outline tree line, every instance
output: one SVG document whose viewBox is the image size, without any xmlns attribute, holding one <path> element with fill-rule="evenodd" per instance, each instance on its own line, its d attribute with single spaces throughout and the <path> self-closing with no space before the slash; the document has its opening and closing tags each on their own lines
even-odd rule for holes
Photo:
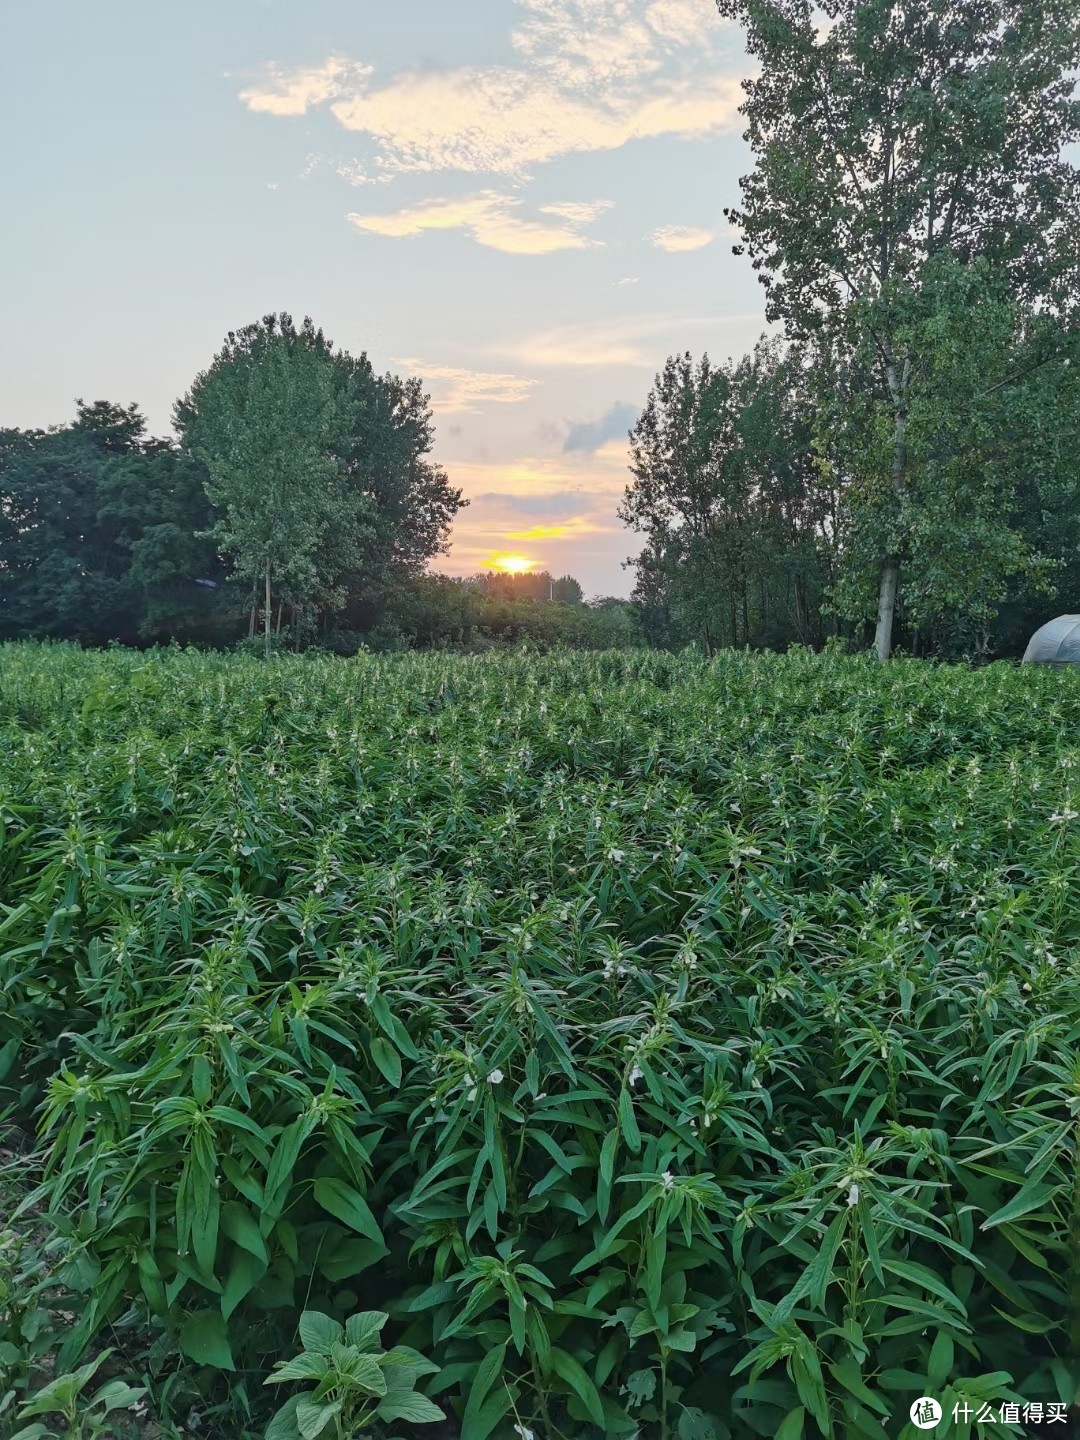
<svg viewBox="0 0 1080 1440">
<path fill-rule="evenodd" d="M 726 211 L 763 285 L 774 334 L 741 361 L 717 366 L 686 354 L 669 358 L 631 435 L 633 476 L 620 513 L 644 538 L 635 593 L 648 635 L 664 644 L 694 638 L 708 651 L 719 645 L 819 643 L 830 633 L 845 634 L 887 658 L 897 641 L 920 654 L 1010 654 L 1020 650 L 1032 628 L 1059 610 L 1080 608 L 1080 387 L 1077 373 L 1080 183 L 1067 149 L 1080 138 L 1080 110 L 1073 89 L 1080 55 L 1080 4 L 1069 0 L 716 0 L 721 17 L 741 23 L 757 73 L 744 83 L 743 118 L 756 165 L 741 182 L 742 206 Z"/>
<path fill-rule="evenodd" d="M 318 644 L 350 653 L 364 641 L 379 648 L 531 640 L 541 644 L 626 644 L 640 641 L 640 631 L 623 602 L 586 603 L 573 577 L 482 575 L 460 580 L 426 573 L 430 560 L 447 551 L 451 521 L 467 502 L 431 456 L 435 430 L 420 380 L 376 375 L 368 359 L 337 349 L 308 318 L 299 327 L 283 312 L 229 334 L 219 353 L 174 407 L 175 440 L 151 439 L 138 406 L 78 401 L 74 422 L 50 430 L 0 430 L 0 637 L 70 638 L 87 645 L 179 642 L 221 646 L 247 640 L 265 650 Z"/>
</svg>

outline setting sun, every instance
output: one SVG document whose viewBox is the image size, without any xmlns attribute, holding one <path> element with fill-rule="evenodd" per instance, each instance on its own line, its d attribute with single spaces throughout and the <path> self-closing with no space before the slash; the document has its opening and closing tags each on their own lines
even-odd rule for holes
<svg viewBox="0 0 1080 1440">
<path fill-rule="evenodd" d="M 518 554 L 496 555 L 489 563 L 491 567 L 503 573 L 510 574 L 523 574 L 528 572 L 537 562 Z"/>
</svg>

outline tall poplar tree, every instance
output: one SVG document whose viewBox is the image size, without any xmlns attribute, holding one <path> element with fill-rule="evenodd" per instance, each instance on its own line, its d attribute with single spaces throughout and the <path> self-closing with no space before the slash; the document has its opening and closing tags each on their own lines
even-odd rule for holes
<svg viewBox="0 0 1080 1440">
<path fill-rule="evenodd" d="M 981 258 L 1001 270 L 1016 301 L 1054 311 L 1073 303 L 1080 241 L 1080 182 L 1062 151 L 1080 136 L 1080 113 L 1072 78 L 1080 58 L 1079 0 L 823 0 L 716 0 L 720 15 L 742 23 L 759 73 L 744 82 L 744 114 L 757 168 L 741 181 L 742 207 L 728 211 L 766 288 L 768 318 L 785 322 L 795 337 L 820 333 L 870 352 L 875 385 L 890 414 L 889 458 L 880 482 L 892 519 L 881 529 L 875 650 L 883 660 L 891 653 L 894 616 L 908 542 L 911 466 L 908 432 L 913 379 L 926 357 L 911 346 L 910 303 L 935 257 L 947 251 L 964 264 Z"/>
<path fill-rule="evenodd" d="M 236 578 L 262 591 L 265 654 L 270 651 L 273 591 L 296 606 L 330 597 L 345 554 L 362 540 L 372 507 L 361 493 L 347 485 L 339 458 L 351 421 L 325 337 L 308 320 L 299 331 L 284 313 L 230 334 L 209 370 L 199 375 L 175 411 L 176 424 L 186 446 L 208 470 L 207 495 L 220 514 L 212 533 L 223 551 L 233 556 Z"/>
</svg>

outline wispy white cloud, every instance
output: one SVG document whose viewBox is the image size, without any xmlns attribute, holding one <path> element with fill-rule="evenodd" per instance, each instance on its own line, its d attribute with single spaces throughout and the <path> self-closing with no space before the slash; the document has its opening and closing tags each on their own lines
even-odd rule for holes
<svg viewBox="0 0 1080 1440">
<path fill-rule="evenodd" d="M 523 64 L 401 71 L 380 84 L 372 84 L 370 67 L 333 57 L 324 65 L 287 74 L 273 66 L 264 81 L 242 90 L 241 98 L 251 109 L 279 115 L 303 115 L 312 105 L 327 104 L 340 125 L 373 141 L 376 168 L 387 174 L 451 171 L 524 177 L 535 167 L 568 154 L 615 150 L 633 140 L 660 136 L 697 137 L 735 126 L 742 97 L 739 74 L 723 73 L 713 39 L 724 31 L 709 0 L 653 0 L 642 8 L 640 0 L 518 0 L 524 17 L 511 38 Z"/>
<path fill-rule="evenodd" d="M 357 187 L 387 182 L 391 178 L 383 174 L 372 176 L 361 163 L 355 160 L 337 162 L 334 167 L 336 174 L 352 186 Z"/>
<path fill-rule="evenodd" d="M 537 367 L 590 367 L 619 366 L 656 368 L 659 346 L 665 338 L 703 329 L 714 329 L 750 318 L 757 322 L 759 317 L 655 314 L 640 315 L 575 323 L 536 332 L 504 348 L 526 369 Z"/>
<path fill-rule="evenodd" d="M 716 237 L 716 231 L 699 227 L 670 225 L 659 228 L 653 232 L 650 238 L 654 247 L 670 252 L 684 252 L 698 250 L 710 244 Z"/>
<path fill-rule="evenodd" d="M 432 398 L 433 405 L 440 413 L 477 413 L 485 403 L 511 404 L 526 401 L 537 381 L 510 373 L 485 372 L 430 363 L 418 358 L 397 358 L 393 364 L 421 377 Z"/>
<path fill-rule="evenodd" d="M 659 71 L 670 55 L 693 46 L 701 52 L 722 29 L 712 0 L 651 0 L 642 7 L 641 0 L 517 0 L 525 16 L 513 35 L 515 49 L 565 88 L 593 91 L 596 86 L 635 84 Z"/>
<path fill-rule="evenodd" d="M 565 89 L 592 90 L 598 85 L 636 81 L 658 69 L 663 60 L 657 50 L 657 36 L 642 17 L 640 7 L 629 0 L 520 0 L 526 17 L 513 34 L 514 47 L 533 65 Z"/>
<path fill-rule="evenodd" d="M 632 277 L 624 277 L 615 282 L 617 287 L 628 287 L 640 283 L 640 277 L 634 276 Z"/>
<path fill-rule="evenodd" d="M 707 45 L 711 37 L 718 33 L 718 18 L 713 0 L 655 0 L 645 8 L 646 22 L 657 36 L 677 47 Z"/>
<path fill-rule="evenodd" d="M 557 225 L 527 219 L 520 214 L 521 202 L 514 197 L 486 191 L 474 195 L 453 199 L 435 199 L 398 211 L 380 214 L 351 213 L 347 218 L 357 228 L 365 232 L 391 237 L 414 237 L 429 231 L 464 230 L 479 244 L 511 254 L 536 255 L 571 249 L 581 249 L 598 243 L 581 234 L 579 229 L 601 211 L 594 204 L 541 206 L 542 213 L 564 216 L 566 223 Z"/>
<path fill-rule="evenodd" d="M 546 204 L 539 207 L 542 213 L 562 218 L 573 224 L 584 226 L 592 223 L 612 207 L 613 202 L 604 200 L 589 202 L 561 202 Z"/>
<path fill-rule="evenodd" d="M 734 124 L 742 93 L 737 78 L 712 75 L 699 81 L 669 80 L 642 96 L 614 95 L 604 102 L 572 97 L 541 77 L 505 68 L 402 74 L 385 86 L 332 104 L 332 113 L 345 128 L 372 136 L 380 151 L 375 164 L 394 174 L 451 171 L 525 176 L 535 167 L 568 154 L 616 150 L 631 141 L 668 135 L 691 139 Z"/>
<path fill-rule="evenodd" d="M 365 83 L 373 72 L 373 67 L 340 57 L 330 57 L 321 66 L 302 68 L 287 72 L 273 62 L 269 65 L 261 82 L 241 91 L 239 97 L 252 111 L 280 116 L 302 116 L 311 108 L 324 104 Z"/>
</svg>

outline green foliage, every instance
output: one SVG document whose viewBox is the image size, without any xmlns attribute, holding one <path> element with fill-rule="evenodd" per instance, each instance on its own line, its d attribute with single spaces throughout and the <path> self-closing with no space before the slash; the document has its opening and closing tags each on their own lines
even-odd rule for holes
<svg viewBox="0 0 1080 1440">
<path fill-rule="evenodd" d="M 406 1422 L 411 1425 L 444 1421 L 443 1411 L 415 1389 L 416 1381 L 439 1370 L 409 1346 L 396 1346 L 387 1351 L 377 1348 L 379 1336 L 389 1317 L 385 1312 L 360 1312 L 350 1315 L 343 1324 L 320 1312 L 304 1312 L 298 1325 L 303 1352 L 292 1360 L 279 1362 L 265 1384 L 311 1382 L 315 1389 L 289 1397 L 266 1429 L 266 1440 L 314 1440 L 314 1436 L 332 1434 L 345 1440 L 382 1422 L 394 1429 L 393 1422 Z"/>
<path fill-rule="evenodd" d="M 263 1425 L 248 1377 L 291 1355 L 297 1326 L 343 1324 L 363 1305 L 387 1314 L 388 1356 L 404 1345 L 439 1369 L 415 1376 L 422 1394 L 461 1422 L 463 1440 L 520 1436 L 867 1437 L 898 1431 L 917 1395 L 1072 1402 L 1080 1293 L 1077 1158 L 1080 801 L 1077 676 L 996 664 L 977 671 L 902 662 L 887 669 L 836 654 L 677 656 L 639 650 L 582 655 L 283 657 L 269 667 L 248 658 L 9 645 L 0 652 L 0 1046 L 15 1044 L 1 1099 L 38 1130 L 41 1180 L 24 1204 L 78 1250 L 82 1291 L 58 1361 L 69 1370 L 111 1325 L 148 1331 L 153 1376 L 180 1366 L 207 1408 L 243 1393 Z M 335 1399 L 362 1344 L 347 1337 L 333 1362 Z"/>
<path fill-rule="evenodd" d="M 11 1410 L 16 1397 L 27 1389 L 36 1368 L 56 1344 L 56 1327 L 50 1310 L 58 1295 L 63 1295 L 61 1266 L 55 1253 L 57 1246 L 42 1244 L 40 1237 L 27 1234 L 20 1228 L 0 1228 L 0 1416 Z M 0 1173 L 0 1204 L 6 1216 L 13 1213 L 20 1197 L 15 1187 Z M 6 1048 L 10 1054 L 16 1042 L 9 1040 Z M 5 1078 L 4 1067 L 0 1063 L 0 1083 Z"/>
<path fill-rule="evenodd" d="M 186 448 L 207 467 L 207 496 L 220 514 L 210 534 L 234 561 L 236 579 L 249 581 L 257 595 L 261 589 L 266 655 L 271 651 L 272 590 L 276 585 L 294 608 L 341 601 L 336 587 L 348 554 L 368 531 L 369 507 L 359 493 L 347 486 L 337 453 L 351 427 L 350 407 L 336 383 L 335 367 L 323 336 L 308 323 L 298 333 L 288 316 L 270 317 L 229 336 L 209 370 L 195 378 L 191 391 L 176 407 L 176 419 Z"/>
<path fill-rule="evenodd" d="M 965 267 L 943 254 L 928 264 L 920 293 L 896 304 L 895 337 L 901 352 L 917 357 L 908 385 L 906 435 L 908 482 L 898 494 L 888 481 L 893 435 L 892 404 L 876 395 L 870 384 L 834 394 L 822 407 L 821 424 L 833 447 L 834 473 L 843 473 L 844 555 L 834 599 L 842 613 L 855 617 L 873 613 L 881 554 L 901 554 L 905 578 L 902 605 L 903 625 L 932 638 L 939 652 L 957 654 L 989 649 L 998 605 L 1011 596 L 1045 596 L 1055 591 L 1076 503 L 1075 436 L 1069 444 L 1070 417 L 1080 415 L 1080 391 L 1069 358 L 1080 359 L 1078 342 L 1047 319 L 1025 315 L 1006 292 L 1002 275 L 981 261 Z M 1022 512 L 1036 493 L 1050 500 L 1035 527 Z M 868 346 L 856 360 L 865 374 L 874 364 Z"/>
<path fill-rule="evenodd" d="M 133 643 L 182 630 L 193 639 L 214 639 L 228 633 L 229 616 L 219 586 L 227 574 L 212 545 L 193 533 L 210 523 L 210 508 L 203 489 L 204 470 L 167 443 L 144 437 L 145 423 L 135 407 L 79 403 L 74 423 L 48 431 L 2 431 L 0 440 L 0 637 L 68 637 L 93 645 L 113 639 Z"/>
<path fill-rule="evenodd" d="M 716 0 L 721 16 L 744 23 L 757 72 L 743 83 L 746 137 L 755 151 L 755 170 L 741 180 L 742 207 L 727 212 L 766 289 L 768 318 L 785 322 L 789 337 L 861 354 L 861 384 L 872 396 L 880 429 L 864 411 L 857 441 L 873 472 L 854 475 L 851 517 L 858 582 L 872 557 L 877 573 L 877 654 L 889 658 L 898 594 L 917 624 L 950 608 L 961 608 L 963 621 L 985 622 L 987 607 L 1028 564 L 1022 536 L 1006 523 L 1019 476 L 1010 474 L 1004 515 L 993 507 L 1003 476 L 984 457 L 1001 437 L 985 428 L 984 377 L 1002 350 L 992 306 L 975 307 L 971 334 L 963 335 L 955 287 L 937 315 L 912 316 L 940 295 L 940 259 L 969 268 L 969 293 L 992 272 L 1020 313 L 1052 316 L 1066 333 L 1075 323 L 1076 280 L 1080 272 L 1080 175 L 1068 156 L 1080 133 L 1080 102 L 1074 94 L 1080 35 L 1075 5 L 1049 0 L 833 0 L 821 10 L 805 0 Z M 948 466 L 914 453 L 911 421 L 920 401 L 923 419 L 933 412 L 935 444 L 967 458 Z M 841 590 L 855 619 L 872 607 L 850 604 L 858 585 Z"/>
<path fill-rule="evenodd" d="M 219 355 L 175 407 L 176 423 L 186 449 L 206 463 L 210 477 L 206 493 L 220 513 L 211 533 L 235 560 L 237 577 L 252 585 L 252 619 L 261 605 L 265 654 L 271 653 L 271 604 L 289 607 L 293 642 L 311 639 L 317 613 L 339 611 L 367 589 L 418 575 L 430 558 L 446 548 L 446 531 L 463 501 L 442 470 L 426 458 L 433 442 L 430 411 L 419 381 L 374 376 L 368 358 L 337 351 L 308 318 L 299 329 L 284 312 L 229 334 Z"/>
<path fill-rule="evenodd" d="M 402 585 L 378 598 L 367 615 L 357 615 L 364 644 L 373 651 L 440 648 L 474 651 L 517 644 L 545 650 L 556 646 L 585 649 L 613 649 L 644 645 L 645 641 L 636 607 L 619 599 L 599 598 L 586 604 L 574 597 L 581 589 L 569 576 L 550 585 L 545 581 L 538 595 L 516 582 L 537 577 L 476 577 L 466 580 L 431 574 Z M 341 654 L 356 654 L 356 639 L 346 633 L 336 635 L 328 646 Z M 562 586 L 571 599 L 549 599 L 549 589 Z"/>
<path fill-rule="evenodd" d="M 811 443 L 814 414 L 806 356 L 797 348 L 761 340 L 751 356 L 716 368 L 706 356 L 696 365 L 689 354 L 668 358 L 631 433 L 631 480 L 619 516 L 649 539 L 639 558 L 635 598 L 642 607 L 645 627 L 654 643 L 679 644 L 700 639 L 707 654 L 722 645 L 809 643 L 822 640 L 821 605 L 835 539 L 836 499 L 815 463 Z"/>
<path fill-rule="evenodd" d="M 263 651 L 285 642 L 295 649 L 315 639 L 329 609 L 347 628 L 369 593 L 415 581 L 431 558 L 445 550 L 451 519 L 466 502 L 430 456 L 434 440 L 431 411 L 419 380 L 375 375 L 366 357 L 337 352 L 309 320 L 298 329 L 288 315 L 273 316 L 229 335 L 218 357 L 174 409 L 183 448 L 145 436 L 145 421 L 136 407 L 78 401 L 75 422 L 45 431 L 0 430 L 0 638 L 65 638 L 88 644 L 141 643 L 177 639 L 196 644 L 232 645 L 266 605 L 266 565 L 277 611 L 268 643 L 269 614 L 264 614 Z M 224 583 L 231 577 L 246 582 L 239 594 Z"/>
<path fill-rule="evenodd" d="M 102 1365 L 113 1352 L 107 1349 L 73 1371 L 59 1375 L 36 1392 L 30 1401 L 22 1406 L 17 1417 L 21 1420 L 43 1415 L 60 1417 L 58 1422 L 63 1428 L 58 1432 L 49 1424 L 37 1421 L 18 1430 L 11 1440 L 73 1440 L 94 1440 L 96 1436 L 108 1440 L 115 1435 L 115 1421 L 109 1418 L 117 1412 L 130 1409 L 141 1401 L 146 1392 L 144 1388 L 132 1386 L 120 1378 L 100 1384 L 90 1396 L 83 1393 Z"/>
</svg>

